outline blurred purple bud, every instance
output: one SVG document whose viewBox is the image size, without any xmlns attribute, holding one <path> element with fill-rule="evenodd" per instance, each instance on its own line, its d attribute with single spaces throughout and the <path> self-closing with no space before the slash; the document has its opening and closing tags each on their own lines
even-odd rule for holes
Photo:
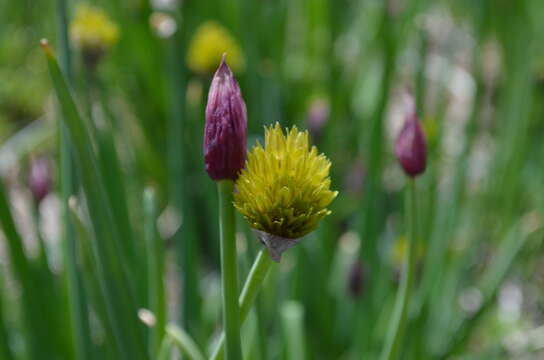
<svg viewBox="0 0 544 360">
<path fill-rule="evenodd" d="M 49 193 L 51 188 L 51 170 L 48 161 L 46 157 L 39 157 L 32 160 L 30 169 L 29 180 L 29 186 L 35 201 L 38 205 Z"/>
<path fill-rule="evenodd" d="M 358 298 L 363 293 L 365 286 L 366 277 L 366 273 L 363 265 L 360 260 L 356 260 L 351 266 L 349 270 L 348 277 L 347 289 L 349 294 L 354 298 Z"/>
<path fill-rule="evenodd" d="M 395 154 L 399 162 L 407 175 L 411 177 L 415 177 L 423 173 L 426 168 L 426 142 L 425 137 L 415 111 L 415 109 L 411 109 L 401 130 L 395 142 Z"/>
<path fill-rule="evenodd" d="M 238 84 L 232 72 L 225 61 L 225 54 L 213 78 L 209 91 L 206 112 L 206 121 L 204 135 L 204 155 L 206 170 L 213 180 L 236 179 L 245 162 L 246 150 L 247 118 L 246 107 Z"/>
<path fill-rule="evenodd" d="M 307 118 L 307 126 L 312 136 L 317 136 L 321 135 L 321 133 L 329 118 L 330 112 L 330 108 L 329 104 L 324 98 L 319 98 L 312 101 L 309 108 Z"/>
</svg>

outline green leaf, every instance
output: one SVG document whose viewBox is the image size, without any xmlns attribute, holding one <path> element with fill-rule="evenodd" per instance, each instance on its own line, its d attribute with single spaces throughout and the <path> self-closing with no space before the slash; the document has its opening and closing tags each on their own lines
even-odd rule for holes
<svg viewBox="0 0 544 360">
<path fill-rule="evenodd" d="M 114 335 L 113 340 L 116 344 L 118 356 L 122 359 L 148 359 L 146 346 L 143 337 L 143 327 L 137 317 L 137 309 L 133 291 L 130 287 L 126 271 L 126 265 L 122 261 L 120 241 L 120 234 L 115 223 L 111 203 L 106 191 L 103 177 L 108 174 L 100 174 L 96 156 L 90 136 L 81 117 L 64 77 L 60 70 L 54 55 L 46 40 L 41 42 L 46 56 L 49 70 L 63 115 L 63 120 L 67 126 L 74 148 L 77 167 L 86 197 L 86 203 L 93 226 L 95 237 L 92 242 L 93 250 L 97 264 L 97 276 L 105 301 L 109 324 L 113 330 Z"/>
</svg>

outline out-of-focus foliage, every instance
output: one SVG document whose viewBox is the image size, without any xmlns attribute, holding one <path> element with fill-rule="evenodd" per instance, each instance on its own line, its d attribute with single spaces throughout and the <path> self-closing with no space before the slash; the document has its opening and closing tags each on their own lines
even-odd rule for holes
<svg viewBox="0 0 544 360">
<path fill-rule="evenodd" d="M 309 129 L 312 141 L 331 161 L 331 188 L 340 192 L 317 230 L 284 255 L 280 265 L 270 274 L 241 334 L 247 359 L 377 359 L 382 348 L 406 249 L 404 198 L 405 178 L 393 154 L 393 141 L 406 114 L 405 94 L 414 95 L 428 146 L 427 170 L 417 181 L 420 236 L 417 279 L 401 351 L 402 359 L 542 359 L 544 266 L 542 252 L 544 153 L 544 2 L 540 0 L 337 0 L 224 1 L 192 0 L 98 0 L 94 1 L 0 0 L 0 332 L 0 359 L 116 359 L 152 358 L 165 332 L 164 326 L 150 327 L 142 324 L 177 322 L 208 355 L 220 323 L 219 255 L 216 190 L 205 173 L 202 151 L 205 100 L 212 73 L 224 52 L 238 79 L 248 110 L 248 148 L 264 136 L 264 124 Z M 59 5 L 65 2 L 70 25 L 80 6 L 96 6 L 111 22 L 107 53 L 91 68 L 81 48 L 71 43 L 69 68 L 63 43 Z M 54 186 L 37 208 L 27 185 L 31 161 L 48 157 Z M 240 215 L 237 235 L 241 282 L 261 245 Z M 60 72 L 52 83 L 38 40 L 46 37 L 59 60 L 70 90 L 62 89 Z M 72 94 L 79 114 L 66 103 Z M 53 89 L 61 89 L 62 108 Z M 144 189 L 151 187 L 147 199 L 142 207 Z"/>
</svg>

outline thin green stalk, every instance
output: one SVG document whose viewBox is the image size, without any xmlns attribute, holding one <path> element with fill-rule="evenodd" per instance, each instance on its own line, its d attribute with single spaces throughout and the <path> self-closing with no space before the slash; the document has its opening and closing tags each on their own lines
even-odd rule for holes
<svg viewBox="0 0 544 360">
<path fill-rule="evenodd" d="M 174 324 L 169 324 L 166 329 L 167 336 L 172 340 L 172 343 L 177 347 L 181 354 L 185 356 L 190 360 L 204 360 L 205 358 L 192 338 L 181 328 Z"/>
<path fill-rule="evenodd" d="M 32 273 L 31 265 L 24 250 L 22 239 L 15 226 L 10 207 L 7 193 L 5 192 L 3 183 L 0 179 L 0 227 L 5 235 L 7 253 L 9 256 L 12 273 L 15 279 L 19 281 L 22 289 L 22 293 L 21 297 L 22 303 L 22 316 L 24 323 L 24 340 L 29 358 L 39 358 L 41 354 L 49 355 L 47 345 L 40 336 L 43 332 L 41 317 L 37 318 L 39 313 L 36 299 L 33 295 L 35 292 L 34 281 Z"/>
<path fill-rule="evenodd" d="M 287 360 L 303 360 L 307 358 L 305 344 L 304 319 L 304 307 L 299 302 L 293 301 L 288 301 L 282 305 L 281 314 L 284 330 L 285 339 L 287 347 Z"/>
<path fill-rule="evenodd" d="M 183 53 L 182 49 L 185 43 L 181 37 L 185 36 L 185 30 L 175 34 L 164 42 L 166 78 L 167 79 L 168 109 L 166 127 L 167 125 L 167 149 L 168 179 L 169 193 L 173 204 L 182 215 L 183 219 L 182 229 L 175 234 L 175 240 L 178 256 L 178 263 L 181 269 L 181 303 L 182 307 L 181 314 L 182 326 L 193 334 L 198 332 L 201 301 L 198 289 L 198 256 L 193 218 L 189 215 L 193 210 L 189 201 L 189 197 L 186 172 L 188 161 L 186 142 L 184 138 L 188 132 L 186 128 L 188 123 L 185 102 L 186 75 L 183 65 Z M 185 19 L 179 21 L 183 27 L 187 26 Z"/>
<path fill-rule="evenodd" d="M 393 360 L 397 358 L 398 350 L 402 340 L 403 331 L 405 327 L 414 279 L 415 273 L 417 234 L 416 194 L 415 184 L 415 180 L 410 179 L 407 200 L 406 213 L 408 218 L 409 234 L 409 244 L 407 258 L 405 262 L 403 275 L 401 285 L 397 295 L 394 312 L 390 321 L 389 328 L 384 349 L 381 358 L 383 360 Z"/>
<path fill-rule="evenodd" d="M 108 312 L 108 320 L 114 332 L 113 340 L 121 359 L 148 359 L 143 338 L 143 326 L 134 315 L 137 311 L 136 303 L 123 265 L 120 260 L 118 245 L 119 237 L 118 230 L 113 219 L 111 202 L 106 193 L 104 186 L 104 180 L 99 171 L 96 157 L 89 134 L 80 115 L 65 79 L 61 72 L 53 52 L 44 39 L 42 45 L 47 61 L 49 70 L 62 111 L 64 121 L 67 126 L 78 161 L 78 167 L 86 197 L 86 202 L 96 235 L 93 244 L 93 251 L 98 265 L 97 269 L 100 286 L 105 298 Z"/>
<path fill-rule="evenodd" d="M 76 258 L 77 254 L 77 246 L 75 242 L 75 236 L 68 203 L 69 198 L 75 193 L 75 186 L 73 164 L 72 149 L 66 124 L 59 121 L 60 175 L 60 190 L 62 201 L 62 208 L 64 229 L 63 250 L 63 260 L 66 271 L 66 288 L 68 293 L 69 311 L 70 320 L 73 331 L 75 351 L 77 360 L 86 360 L 92 358 L 92 346 L 90 342 L 90 331 L 87 314 L 87 304 L 80 273 L 78 270 Z M 57 20 L 59 44 L 59 58 L 60 66 L 69 84 L 73 83 L 73 78 L 71 62 L 71 54 L 68 37 L 68 29 L 67 0 L 57 0 Z"/>
<path fill-rule="evenodd" d="M 0 359 L 11 360 L 15 359 L 13 352 L 11 349 L 10 344 L 11 337 L 8 331 L 5 320 L 4 316 L 3 301 L 2 294 L 5 294 L 4 289 L 2 282 L 2 277 L 0 277 Z"/>
<path fill-rule="evenodd" d="M 157 356 L 157 360 L 169 360 L 170 355 L 172 350 L 173 342 L 173 340 L 169 337 L 164 337 L 162 343 L 161 343 L 159 352 Z"/>
<path fill-rule="evenodd" d="M 399 52 L 397 21 L 384 3 L 379 31 L 381 36 L 377 37 L 383 49 L 383 72 L 381 76 L 381 87 L 378 102 L 368 126 L 361 124 L 364 131 L 369 136 L 363 141 L 359 141 L 359 154 L 368 160 L 368 175 L 365 179 L 365 195 L 363 199 L 359 231 L 361 239 L 367 239 L 361 243 L 359 252 L 362 261 L 378 274 L 382 272 L 377 249 L 377 245 L 380 230 L 383 226 L 384 212 L 383 192 L 381 181 L 384 157 L 384 124 L 395 76 L 397 53 Z M 367 352 L 371 346 L 371 334 L 373 334 L 376 314 L 367 310 L 380 304 L 374 304 L 376 298 L 374 294 L 378 285 L 374 283 L 367 289 L 367 294 L 358 303 L 357 336 L 360 340 L 357 345 L 357 352 Z"/>
<path fill-rule="evenodd" d="M 257 294 L 270 268 L 273 263 L 266 249 L 262 249 L 258 254 L 248 275 L 239 299 L 240 313 L 240 323 L 243 324 L 246 319 L 251 308 L 255 300 Z M 225 334 L 223 333 L 220 338 L 217 346 L 211 358 L 213 360 L 223 360 L 225 348 Z"/>
<path fill-rule="evenodd" d="M 235 360 L 242 359 L 240 332 L 240 321 L 239 306 L 237 298 L 238 294 L 237 257 L 236 251 L 235 232 L 235 220 L 233 203 L 233 191 L 234 185 L 232 181 L 228 180 L 217 182 L 219 197 L 220 238 L 221 250 L 222 290 L 223 312 L 223 320 L 226 337 L 226 360 Z"/>
<path fill-rule="evenodd" d="M 164 248 L 161 240 L 157 235 L 156 223 L 157 215 L 157 207 L 155 193 L 152 189 L 146 189 L 144 196 L 145 235 L 148 257 L 148 292 L 149 290 L 148 301 L 150 310 L 154 313 L 156 321 L 155 325 L 151 328 L 150 346 L 152 357 L 160 353 L 161 344 L 165 333 L 166 319 L 166 304 L 164 278 Z"/>
</svg>

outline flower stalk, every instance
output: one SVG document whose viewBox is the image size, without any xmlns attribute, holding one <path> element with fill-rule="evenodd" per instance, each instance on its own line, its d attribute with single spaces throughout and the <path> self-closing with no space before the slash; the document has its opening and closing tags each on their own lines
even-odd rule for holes
<svg viewBox="0 0 544 360">
<path fill-rule="evenodd" d="M 238 282 L 235 231 L 235 220 L 233 203 L 233 195 L 234 183 L 230 179 L 217 182 L 219 197 L 220 236 L 221 258 L 222 284 L 222 294 L 223 316 L 224 329 L 226 336 L 226 360 L 237 360 L 242 359 L 240 332 L 240 318 L 238 300 Z"/>
<path fill-rule="evenodd" d="M 272 259 L 266 249 L 261 249 L 256 258 L 248 275 L 239 299 L 240 315 L 240 324 L 243 325 L 256 298 L 257 294 L 261 287 L 273 263 Z M 213 360 L 223 360 L 225 351 L 225 333 L 222 333 L 217 346 L 211 358 Z"/>
<path fill-rule="evenodd" d="M 394 311 L 390 322 L 385 345 L 381 358 L 383 360 L 393 360 L 397 358 L 398 351 L 404 331 L 408 313 L 415 275 L 415 271 L 417 236 L 417 213 L 415 180 L 410 177 L 408 185 L 408 191 L 406 205 L 406 212 L 408 216 L 409 237 L 408 238 L 409 243 L 407 257 L 405 263 L 399 291 L 398 290 Z"/>
</svg>

